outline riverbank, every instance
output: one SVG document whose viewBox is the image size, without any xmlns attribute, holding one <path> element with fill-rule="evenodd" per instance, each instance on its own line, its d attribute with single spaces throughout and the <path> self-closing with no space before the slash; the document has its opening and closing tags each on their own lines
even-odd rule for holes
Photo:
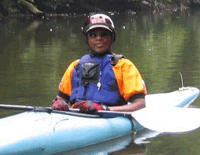
<svg viewBox="0 0 200 155">
<path fill-rule="evenodd" d="M 130 15 L 135 15 L 142 12 L 143 13 L 149 12 L 154 13 L 162 11 L 181 11 L 189 9 L 200 9 L 200 0 L 192 1 L 194 0 L 183 1 L 185 0 L 148 0 L 144 1 L 140 0 L 135 1 L 127 0 L 105 0 L 107 1 L 99 0 L 94 1 L 90 0 L 81 1 L 83 0 L 48 0 L 50 1 L 42 0 L 19 0 L 15 1 L 9 0 L 5 0 L 2 2 L 0 2 L 0 16 L 3 20 L 4 17 L 19 18 L 25 18 L 23 17 L 30 18 L 67 18 L 82 15 L 86 15 L 92 12 L 99 12 L 111 14 L 120 13 L 124 12 Z"/>
</svg>

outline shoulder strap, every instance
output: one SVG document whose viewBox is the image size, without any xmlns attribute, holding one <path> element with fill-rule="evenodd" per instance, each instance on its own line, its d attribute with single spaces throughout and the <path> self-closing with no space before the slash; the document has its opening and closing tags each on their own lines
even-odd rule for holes
<svg viewBox="0 0 200 155">
<path fill-rule="evenodd" d="M 111 65 L 114 66 L 116 65 L 119 59 L 124 58 L 124 56 L 120 54 L 113 54 L 111 57 Z"/>
</svg>

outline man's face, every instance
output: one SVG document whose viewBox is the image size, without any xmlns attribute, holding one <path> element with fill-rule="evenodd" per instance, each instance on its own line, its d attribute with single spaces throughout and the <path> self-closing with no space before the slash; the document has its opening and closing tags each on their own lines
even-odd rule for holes
<svg viewBox="0 0 200 155">
<path fill-rule="evenodd" d="M 112 41 L 111 32 L 108 30 L 101 28 L 95 28 L 97 29 L 93 29 L 88 32 L 87 35 L 88 44 L 91 50 L 97 53 L 102 53 L 107 52 L 110 48 Z"/>
</svg>

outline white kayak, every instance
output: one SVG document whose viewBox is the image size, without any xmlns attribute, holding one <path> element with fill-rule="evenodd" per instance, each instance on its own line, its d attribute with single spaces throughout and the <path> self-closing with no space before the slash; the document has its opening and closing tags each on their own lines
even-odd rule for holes
<svg viewBox="0 0 200 155">
<path fill-rule="evenodd" d="M 79 149 L 90 145 L 102 142 L 138 131 L 145 128 L 148 128 L 152 130 L 158 130 L 162 132 L 179 132 L 179 131 L 179 127 L 186 126 L 191 126 L 184 130 L 180 130 L 180 132 L 197 129 L 200 125 L 200 112 L 199 109 L 191 108 L 187 108 L 199 95 L 199 89 L 192 87 L 185 87 L 173 92 L 168 93 L 152 94 L 146 96 L 146 108 L 130 113 L 121 113 L 106 111 L 99 111 L 96 115 L 83 114 L 76 112 L 70 112 L 50 111 L 46 112 L 41 110 L 35 110 L 26 112 L 0 119 L 0 154 L 9 155 L 28 155 L 46 155 L 69 151 L 69 152 L 75 149 Z M 187 121 L 184 123 L 180 121 L 186 117 L 199 119 L 198 121 Z M 172 114 L 174 118 L 166 117 Z M 175 127 L 170 128 L 170 123 Z M 31 109 L 30 105 L 27 110 Z M 155 124 L 159 122 L 161 124 Z"/>
</svg>

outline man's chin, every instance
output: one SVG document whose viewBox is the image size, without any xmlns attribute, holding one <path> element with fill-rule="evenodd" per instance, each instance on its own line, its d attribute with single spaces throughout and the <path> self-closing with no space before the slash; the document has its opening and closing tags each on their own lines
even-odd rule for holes
<svg viewBox="0 0 200 155">
<path fill-rule="evenodd" d="M 92 50 L 96 53 L 104 53 L 108 51 L 109 50 L 96 49 Z"/>
</svg>

